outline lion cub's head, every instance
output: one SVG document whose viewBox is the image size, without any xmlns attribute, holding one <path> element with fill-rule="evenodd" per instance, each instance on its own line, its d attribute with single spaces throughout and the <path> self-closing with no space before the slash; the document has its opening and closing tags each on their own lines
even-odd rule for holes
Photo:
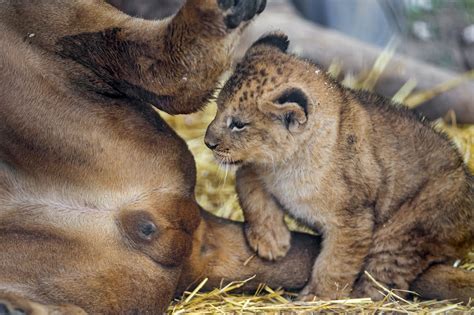
<svg viewBox="0 0 474 315">
<path fill-rule="evenodd" d="M 314 113 L 319 101 L 314 98 L 315 90 L 319 90 L 314 83 L 316 76 L 327 78 L 320 70 L 308 62 L 286 53 L 289 42 L 287 36 L 279 33 L 265 36 L 254 43 L 223 88 L 217 100 L 218 110 L 216 117 L 208 128 L 205 139 L 206 145 L 212 150 L 219 161 L 225 164 L 256 163 L 263 164 L 276 163 L 290 159 L 293 154 L 299 150 L 304 150 L 302 146 L 310 135 L 310 118 Z"/>
</svg>

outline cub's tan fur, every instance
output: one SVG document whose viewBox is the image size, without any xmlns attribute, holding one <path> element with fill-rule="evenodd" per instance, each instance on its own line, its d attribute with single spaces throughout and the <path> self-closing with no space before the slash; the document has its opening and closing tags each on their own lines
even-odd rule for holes
<svg viewBox="0 0 474 315">
<path fill-rule="evenodd" d="M 289 248 L 290 234 L 283 220 L 285 211 L 306 225 L 319 230 L 323 235 L 322 252 L 315 262 L 311 278 L 299 296 L 303 299 L 366 296 L 381 299 L 378 289 L 363 272 L 368 272 L 380 283 L 391 289 L 408 290 L 415 279 L 433 264 L 450 263 L 466 254 L 474 240 L 474 195 L 473 178 L 457 151 L 447 138 L 433 129 L 430 124 L 403 107 L 390 104 L 388 100 L 367 93 L 348 90 L 332 80 L 317 66 L 286 53 L 288 42 L 285 35 L 272 34 L 262 38 L 251 47 L 219 95 L 217 116 L 208 129 L 205 141 L 223 163 L 242 164 L 237 173 L 237 189 L 246 220 L 246 234 L 249 244 L 262 258 L 275 259 L 283 257 Z"/>
</svg>

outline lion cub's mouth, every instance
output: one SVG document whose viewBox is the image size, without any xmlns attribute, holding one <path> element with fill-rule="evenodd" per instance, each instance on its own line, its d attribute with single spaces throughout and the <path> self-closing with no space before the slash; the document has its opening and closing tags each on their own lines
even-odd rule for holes
<svg viewBox="0 0 474 315">
<path fill-rule="evenodd" d="M 219 163 L 225 165 L 238 165 L 242 163 L 244 161 L 240 160 L 236 160 L 232 158 L 227 154 L 216 151 L 213 151 L 214 155 L 214 156 Z"/>
</svg>

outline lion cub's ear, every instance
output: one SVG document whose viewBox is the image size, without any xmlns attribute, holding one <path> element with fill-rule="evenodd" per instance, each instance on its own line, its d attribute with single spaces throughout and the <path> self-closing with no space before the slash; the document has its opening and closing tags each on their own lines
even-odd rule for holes
<svg viewBox="0 0 474 315">
<path fill-rule="evenodd" d="M 291 88 L 286 90 L 275 99 L 272 101 L 267 101 L 259 104 L 259 110 L 263 113 L 276 118 L 281 121 L 290 132 L 295 133 L 303 131 L 305 125 L 306 125 L 308 113 L 308 97 L 300 88 Z"/>
<path fill-rule="evenodd" d="M 287 35 L 281 32 L 273 32 L 264 35 L 254 42 L 247 52 L 248 53 L 256 49 L 264 47 L 274 48 L 284 53 L 286 53 L 288 49 L 290 42 Z"/>
</svg>

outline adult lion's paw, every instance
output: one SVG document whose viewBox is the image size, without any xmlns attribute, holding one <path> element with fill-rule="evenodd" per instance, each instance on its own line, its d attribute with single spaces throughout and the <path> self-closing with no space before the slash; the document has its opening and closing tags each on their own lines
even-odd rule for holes
<svg viewBox="0 0 474 315">
<path fill-rule="evenodd" d="M 251 20 L 254 16 L 260 13 L 265 9 L 266 5 L 266 0 L 217 0 L 220 8 L 225 11 L 225 23 L 228 28 L 232 29 L 236 28 L 243 22 Z"/>
<path fill-rule="evenodd" d="M 21 297 L 8 293 L 4 294 L 0 293 L 0 315 L 69 315 L 84 315 L 88 314 L 85 311 L 78 307 L 70 305 L 55 306 L 43 305 Z"/>
<path fill-rule="evenodd" d="M 282 221 L 282 224 L 266 225 L 258 225 L 260 224 L 252 225 L 246 224 L 245 231 L 247 240 L 250 246 L 258 255 L 258 256 L 268 260 L 276 260 L 285 256 L 290 248 L 291 238 L 291 234 L 286 225 Z"/>
<path fill-rule="evenodd" d="M 21 308 L 15 308 L 11 305 L 5 301 L 1 301 L 0 299 L 0 315 L 26 315 L 27 313 Z"/>
<path fill-rule="evenodd" d="M 0 296 L 0 315 L 27 315 L 31 314 L 34 315 L 44 314 L 48 314 L 47 310 L 38 304 L 32 302 L 25 299 L 15 297 L 10 295 Z"/>
</svg>

